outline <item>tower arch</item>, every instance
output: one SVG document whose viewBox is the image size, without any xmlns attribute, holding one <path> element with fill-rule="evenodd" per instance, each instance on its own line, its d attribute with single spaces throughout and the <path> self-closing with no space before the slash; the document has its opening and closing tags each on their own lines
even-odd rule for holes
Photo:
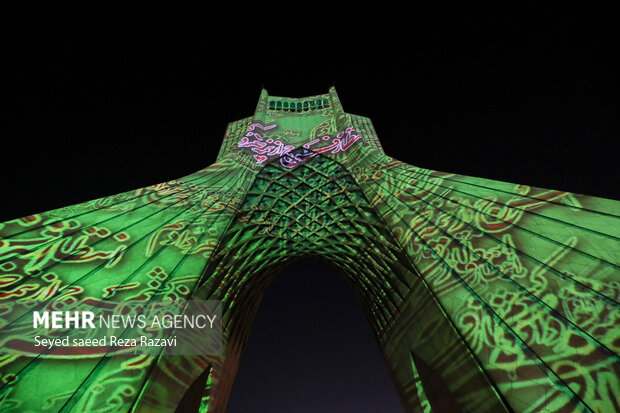
<svg viewBox="0 0 620 413">
<path fill-rule="evenodd" d="M 356 290 L 407 412 L 454 410 L 454 405 L 465 412 L 532 411 L 609 411 L 618 405 L 620 366 L 618 332 L 620 320 L 620 202 L 599 198 L 429 170 L 405 164 L 385 154 L 369 119 L 344 112 L 334 88 L 325 94 L 303 98 L 276 97 L 262 91 L 254 116 L 229 124 L 216 163 L 186 177 L 0 224 L 0 291 L 4 300 L 221 300 L 223 311 L 223 355 L 164 356 L 127 360 L 115 357 L 73 358 L 69 376 L 67 363 L 52 357 L 8 356 L 1 362 L 0 409 L 8 411 L 87 411 L 95 406 L 112 411 L 173 411 L 194 384 L 201 390 L 200 411 L 224 412 L 253 316 L 266 286 L 285 264 L 299 257 L 320 257 L 337 267 Z M 33 399 L 31 389 L 36 387 L 40 396 Z"/>
</svg>

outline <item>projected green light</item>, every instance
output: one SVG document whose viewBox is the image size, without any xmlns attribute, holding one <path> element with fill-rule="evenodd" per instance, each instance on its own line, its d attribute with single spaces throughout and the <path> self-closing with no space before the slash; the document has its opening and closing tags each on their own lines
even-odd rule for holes
<svg viewBox="0 0 620 413">
<path fill-rule="evenodd" d="M 356 290 L 407 412 L 439 411 L 441 397 L 465 412 L 534 411 L 614 411 L 620 403 L 620 240 L 620 203 L 616 201 L 424 169 L 403 163 L 385 154 L 368 118 L 345 113 L 333 87 L 328 93 L 301 99 L 271 96 L 263 90 L 254 115 L 229 124 L 216 162 L 190 176 L 0 224 L 0 299 L 5 300 L 116 300 L 222 300 L 224 356 L 161 356 L 71 357 L 0 355 L 0 411 L 171 411 L 192 397 L 202 412 L 224 412 L 250 325 L 264 291 L 283 266 L 300 257 L 318 257 L 336 266 Z M 0 312 L 3 324 L 17 315 Z"/>
</svg>

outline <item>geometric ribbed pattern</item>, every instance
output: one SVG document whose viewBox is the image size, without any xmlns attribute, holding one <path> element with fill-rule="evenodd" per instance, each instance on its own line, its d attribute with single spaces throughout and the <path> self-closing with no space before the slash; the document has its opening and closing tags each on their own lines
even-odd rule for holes
<svg viewBox="0 0 620 413">
<path fill-rule="evenodd" d="M 263 168 L 248 191 L 235 220 L 223 235 L 206 271 L 219 287 L 212 293 L 211 298 L 222 300 L 227 330 L 232 332 L 228 342 L 229 351 L 240 354 L 249 333 L 254 314 L 266 287 L 282 267 L 299 257 L 315 257 L 326 261 L 339 268 L 355 289 L 379 340 L 383 340 L 393 320 L 393 316 L 416 277 L 408 260 L 381 219 L 369 205 L 364 195 L 351 176 L 341 165 L 327 157 L 318 156 L 294 169 L 282 168 L 278 158 Z M 234 375 L 226 375 L 228 371 L 236 371 L 236 367 L 227 369 L 218 380 L 223 384 L 233 380 Z M 237 362 L 233 356 L 228 355 L 229 362 Z"/>
<path fill-rule="evenodd" d="M 584 196 L 426 170 L 376 156 L 371 172 L 360 177 L 370 195 L 382 200 L 375 205 L 399 238 L 423 278 L 463 337 L 469 351 L 475 356 L 480 369 L 485 371 L 497 391 L 511 408 L 518 411 L 614 411 L 620 373 L 620 305 L 619 250 L 620 214 L 618 202 Z M 417 345 L 419 355 L 443 373 L 449 368 L 437 361 L 437 345 L 427 346 Z M 397 329 L 407 331 L 416 324 L 413 320 Z M 449 374 L 444 374 L 445 380 L 449 384 Z"/>
<path fill-rule="evenodd" d="M 217 264 L 213 272 L 215 278 L 229 280 L 220 293 L 225 309 L 229 304 L 227 299 L 240 293 L 235 290 L 239 285 L 251 289 L 253 284 L 245 285 L 253 276 L 272 266 L 286 264 L 291 259 L 310 256 L 326 260 L 340 269 L 354 286 L 366 308 L 372 315 L 376 331 L 383 337 L 389 326 L 391 316 L 409 289 L 413 274 L 411 265 L 385 224 L 369 205 L 364 195 L 351 176 L 341 165 L 326 157 L 318 156 L 294 169 L 285 169 L 276 161 L 269 164 L 257 175 L 253 185 L 248 191 L 235 221 L 223 236 L 212 262 Z"/>
</svg>

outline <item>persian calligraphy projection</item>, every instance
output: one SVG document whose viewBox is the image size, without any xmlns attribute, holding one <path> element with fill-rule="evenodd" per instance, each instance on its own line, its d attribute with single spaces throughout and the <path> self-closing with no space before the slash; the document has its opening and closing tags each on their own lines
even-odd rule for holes
<svg viewBox="0 0 620 413">
<path fill-rule="evenodd" d="M 263 89 L 254 115 L 229 124 L 216 162 L 189 176 L 0 224 L 0 298 L 5 302 L 17 300 L 49 301 L 220 300 L 222 308 L 223 349 L 220 355 L 138 355 L 132 356 L 74 355 L 69 359 L 48 354 L 34 356 L 7 354 L 0 356 L 0 410 L 4 412 L 122 412 L 162 412 L 194 406 L 202 412 L 224 412 L 254 315 L 263 294 L 280 269 L 299 257 L 316 257 L 330 262 L 350 283 L 357 294 L 407 412 L 588 412 L 612 412 L 620 409 L 620 202 L 611 200 L 419 168 L 385 155 L 369 118 L 345 113 L 334 88 L 325 94 L 302 98 L 272 97 Z"/>
</svg>

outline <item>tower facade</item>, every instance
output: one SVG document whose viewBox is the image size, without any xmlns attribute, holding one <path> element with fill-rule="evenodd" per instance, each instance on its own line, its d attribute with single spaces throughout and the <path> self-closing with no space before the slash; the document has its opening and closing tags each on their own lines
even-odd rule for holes
<svg viewBox="0 0 620 413">
<path fill-rule="evenodd" d="M 614 411 L 620 407 L 620 202 L 599 198 L 412 167 L 384 153 L 369 118 L 345 113 L 333 87 L 325 94 L 302 98 L 272 97 L 263 89 L 254 116 L 229 123 L 216 163 L 186 177 L 0 224 L 0 300 L 221 300 L 224 350 L 222 355 L 57 358 L 4 355 L 0 360 L 0 411 L 173 411 L 179 406 L 199 405 L 202 412 L 224 412 L 254 315 L 265 290 L 282 267 L 301 257 L 315 257 L 333 264 L 351 284 L 359 298 L 407 412 Z"/>
</svg>

